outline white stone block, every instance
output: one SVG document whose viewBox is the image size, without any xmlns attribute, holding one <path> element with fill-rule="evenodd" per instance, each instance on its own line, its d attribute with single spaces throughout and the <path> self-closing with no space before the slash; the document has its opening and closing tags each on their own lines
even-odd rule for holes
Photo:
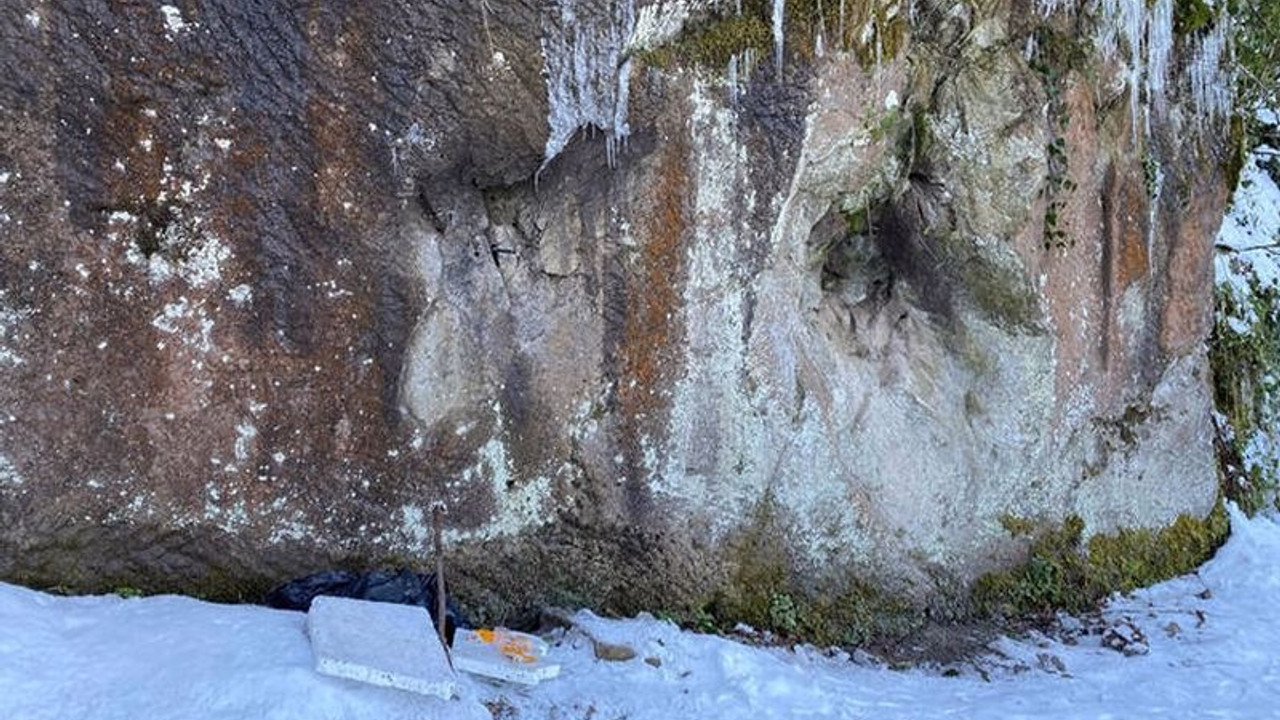
<svg viewBox="0 0 1280 720">
<path fill-rule="evenodd" d="M 307 618 L 307 628 L 316 662 L 316 671 L 322 674 L 449 699 L 458 693 L 458 683 L 427 610 L 421 607 L 321 596 L 313 600 Z"/>
</svg>

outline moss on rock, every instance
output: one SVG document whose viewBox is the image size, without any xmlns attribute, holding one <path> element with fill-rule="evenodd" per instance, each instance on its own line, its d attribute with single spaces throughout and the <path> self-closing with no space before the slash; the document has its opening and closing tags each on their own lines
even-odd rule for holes
<svg viewBox="0 0 1280 720">
<path fill-rule="evenodd" d="M 1224 494 L 1250 515 L 1265 505 L 1280 479 L 1280 469 L 1250 457 L 1249 447 L 1257 434 L 1273 424 L 1280 411 L 1280 383 L 1273 370 L 1280 365 L 1280 290 L 1251 277 L 1247 289 L 1235 290 L 1230 286 L 1219 286 L 1215 299 L 1215 322 L 1210 339 L 1209 359 L 1212 370 L 1215 407 L 1225 420 L 1225 426 L 1218 427 L 1217 447 L 1222 473 Z"/>
<path fill-rule="evenodd" d="M 818 37 L 822 36 L 828 49 L 854 52 L 864 67 L 869 67 L 877 61 L 895 58 L 905 46 L 909 30 L 907 19 L 898 11 L 896 3 L 881 3 L 874 0 L 850 0 L 844 7 L 844 18 L 840 15 L 841 3 L 816 0 L 790 0 L 785 6 L 784 29 L 784 47 L 788 53 L 810 63 L 816 55 Z M 733 56 L 751 49 L 762 59 L 768 57 L 773 48 L 772 5 L 764 0 L 743 0 L 740 12 L 714 13 L 699 22 L 691 23 L 679 35 L 660 46 L 642 51 L 636 55 L 646 65 L 667 69 L 680 66 L 705 67 L 723 70 Z"/>
<path fill-rule="evenodd" d="M 973 590 L 974 607 L 986 615 L 1021 616 L 1041 615 L 1060 610 L 1079 612 L 1096 608 L 1100 602 L 1113 592 L 1126 592 L 1162 581 L 1190 571 L 1207 560 L 1226 538 L 1230 526 L 1223 504 L 1219 502 L 1208 516 L 1202 519 L 1183 514 L 1170 526 L 1160 530 L 1142 529 L 1123 529 L 1114 534 L 1093 536 L 1086 544 L 1083 539 L 1085 526 L 1080 516 L 1069 516 L 1060 527 L 1043 530 L 1033 539 L 1026 563 L 1011 570 L 989 574 L 979 579 Z"/>
<path fill-rule="evenodd" d="M 856 645 L 872 640 L 905 636 L 922 622 L 922 617 L 911 605 L 859 579 L 849 580 L 837 587 L 816 589 L 802 585 L 793 569 L 794 564 L 785 541 L 786 530 L 773 497 L 766 496 L 757 507 L 751 523 L 729 542 L 729 559 L 733 566 L 727 586 L 694 613 L 705 630 L 708 619 L 713 629 L 728 630 L 740 622 L 790 638 L 800 638 L 822 645 Z"/>
<path fill-rule="evenodd" d="M 715 18 L 686 30 L 677 37 L 665 44 L 639 53 L 637 57 L 644 64 L 665 69 L 680 66 L 725 68 L 733 56 L 748 50 L 753 50 L 764 57 L 772 43 L 770 26 L 761 15 L 745 12 L 741 15 Z"/>
</svg>

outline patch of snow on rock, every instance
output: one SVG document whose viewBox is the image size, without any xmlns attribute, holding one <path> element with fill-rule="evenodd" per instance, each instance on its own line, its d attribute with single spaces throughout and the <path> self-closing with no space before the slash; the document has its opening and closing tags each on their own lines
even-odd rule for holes
<svg viewBox="0 0 1280 720">
<path fill-rule="evenodd" d="M 172 5 L 161 5 L 160 11 L 168 33 L 180 33 L 188 29 L 188 25 L 183 18 L 180 9 Z"/>
</svg>

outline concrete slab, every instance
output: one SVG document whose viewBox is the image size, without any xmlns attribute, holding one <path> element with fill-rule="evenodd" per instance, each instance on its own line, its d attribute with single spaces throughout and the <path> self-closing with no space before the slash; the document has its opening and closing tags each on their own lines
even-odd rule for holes
<svg viewBox="0 0 1280 720">
<path fill-rule="evenodd" d="M 316 660 L 316 671 L 322 674 L 448 699 L 458 694 L 458 683 L 427 611 L 419 607 L 322 596 L 312 602 L 307 618 L 307 630 Z"/>
<path fill-rule="evenodd" d="M 545 658 L 549 649 L 546 643 L 535 636 L 504 629 L 488 630 L 468 630 L 458 629 L 454 637 L 453 654 L 454 666 L 459 670 L 495 679 L 530 685 L 559 676 L 561 666 L 547 662 Z"/>
</svg>

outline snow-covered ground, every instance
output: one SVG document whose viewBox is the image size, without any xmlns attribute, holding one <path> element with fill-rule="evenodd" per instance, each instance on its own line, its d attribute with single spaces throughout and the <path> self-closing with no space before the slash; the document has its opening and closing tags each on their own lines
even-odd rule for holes
<svg viewBox="0 0 1280 720">
<path fill-rule="evenodd" d="M 996 642 L 991 656 L 953 678 L 928 669 L 897 670 L 810 648 L 763 648 L 684 631 L 656 619 L 607 620 L 579 612 L 580 629 L 558 631 L 549 659 L 563 665 L 562 677 L 528 689 L 464 679 L 462 698 L 448 702 L 316 675 L 301 613 L 246 606 L 217 605 L 182 597 L 58 597 L 0 584 L 0 717 L 7 720 L 162 719 L 391 720 L 395 718 L 682 719 L 835 717 L 839 718 L 1251 718 L 1280 717 L 1280 525 L 1266 517 L 1247 519 L 1233 509 L 1231 540 L 1200 571 L 1111 602 L 1101 624 L 1124 627 L 1126 618 L 1146 636 L 1150 652 L 1130 657 L 1104 646 L 1100 635 L 1081 632 L 1072 646 L 1046 637 Z M 626 662 L 597 661 L 587 634 L 634 647 L 638 656 Z"/>
</svg>

